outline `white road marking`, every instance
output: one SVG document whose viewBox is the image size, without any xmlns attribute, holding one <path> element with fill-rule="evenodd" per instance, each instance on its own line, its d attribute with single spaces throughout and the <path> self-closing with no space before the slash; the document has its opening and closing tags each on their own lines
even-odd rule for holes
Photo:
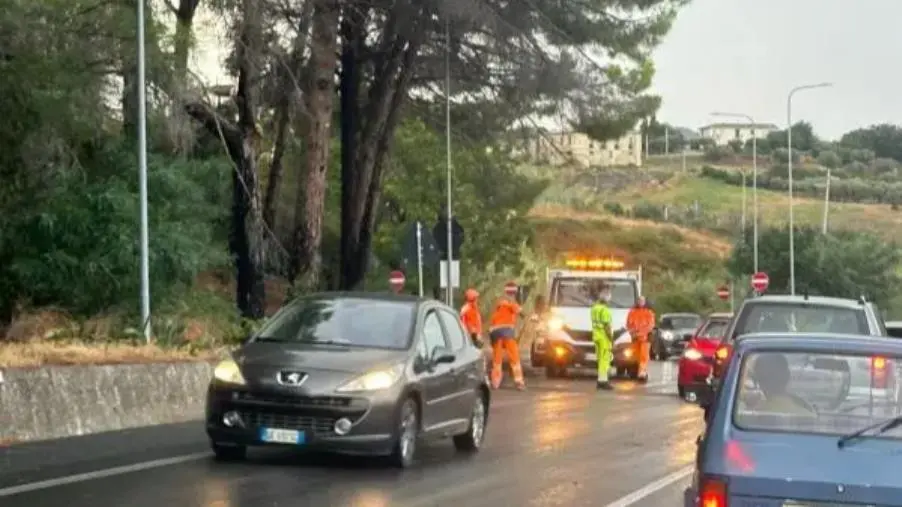
<svg viewBox="0 0 902 507">
<path fill-rule="evenodd" d="M 71 484 L 115 476 L 199 460 L 211 457 L 213 453 L 203 452 L 133 464 L 56 478 L 19 485 L 0 489 L 0 497 L 4 497 Z"/>
<path fill-rule="evenodd" d="M 605 507 L 628 507 L 649 496 L 691 475 L 693 470 L 693 466 L 687 466 L 642 487 L 606 505 Z"/>
</svg>

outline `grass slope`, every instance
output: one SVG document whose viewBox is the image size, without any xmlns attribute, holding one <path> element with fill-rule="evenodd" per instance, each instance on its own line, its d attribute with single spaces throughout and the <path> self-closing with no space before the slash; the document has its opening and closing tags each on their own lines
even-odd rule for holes
<svg viewBox="0 0 902 507">
<path fill-rule="evenodd" d="M 646 186 L 640 184 L 623 190 L 605 198 L 623 204 L 633 204 L 643 201 L 659 204 L 690 206 L 697 200 L 702 209 L 718 214 L 740 213 L 742 208 L 742 188 L 713 180 L 687 174 L 676 176 L 650 191 Z M 902 239 L 902 213 L 892 210 L 889 205 L 848 203 L 831 203 L 829 210 L 829 224 L 831 228 L 862 230 L 870 230 L 892 240 Z M 758 194 L 761 225 L 782 225 L 788 221 L 789 201 L 788 194 L 759 189 Z M 824 201 L 805 198 L 796 198 L 794 211 L 797 224 L 821 225 Z M 746 194 L 749 217 L 752 209 L 752 193 L 750 188 Z"/>
</svg>

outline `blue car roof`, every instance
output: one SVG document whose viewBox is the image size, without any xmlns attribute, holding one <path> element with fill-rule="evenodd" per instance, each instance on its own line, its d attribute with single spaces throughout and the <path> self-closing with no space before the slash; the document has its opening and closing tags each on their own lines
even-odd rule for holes
<svg viewBox="0 0 902 507">
<path fill-rule="evenodd" d="M 893 339 L 888 337 L 846 334 L 820 333 L 753 333 L 740 336 L 735 345 L 737 351 L 783 350 L 812 351 L 830 350 L 839 353 L 902 354 L 902 340 Z"/>
</svg>

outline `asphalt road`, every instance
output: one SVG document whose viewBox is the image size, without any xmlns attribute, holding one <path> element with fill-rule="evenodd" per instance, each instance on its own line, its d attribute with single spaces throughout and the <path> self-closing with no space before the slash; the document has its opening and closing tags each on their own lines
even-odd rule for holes
<svg viewBox="0 0 902 507">
<path fill-rule="evenodd" d="M 223 464 L 211 460 L 201 423 L 162 426 L 92 436 L 0 448 L 0 505 L 7 507 L 159 507 L 301 507 L 306 506 L 409 507 L 451 505 L 466 507 L 519 505 L 541 507 L 562 506 L 647 507 L 680 505 L 694 455 L 696 436 L 702 431 L 701 410 L 676 398 L 674 363 L 655 363 L 649 384 L 643 386 L 626 381 L 618 383 L 616 392 L 595 392 L 593 378 L 555 380 L 531 379 L 526 392 L 502 389 L 495 396 L 484 449 L 475 456 L 456 455 L 450 442 L 436 442 L 420 448 L 419 464 L 412 470 L 401 471 L 384 467 L 379 460 L 370 459 L 299 455 L 281 450 L 253 450 L 247 463 Z"/>
</svg>

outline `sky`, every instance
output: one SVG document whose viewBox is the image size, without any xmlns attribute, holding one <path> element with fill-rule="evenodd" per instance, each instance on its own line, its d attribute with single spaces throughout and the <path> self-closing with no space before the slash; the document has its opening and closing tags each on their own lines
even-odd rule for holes
<svg viewBox="0 0 902 507">
<path fill-rule="evenodd" d="M 877 123 L 902 123 L 902 10 L 902 0 L 693 0 L 681 12 L 671 31 L 654 55 L 656 70 L 654 89 L 664 100 L 657 119 L 676 125 L 696 128 L 713 122 L 742 121 L 713 117 L 709 113 L 716 111 L 747 114 L 760 123 L 774 123 L 783 128 L 787 123 L 787 94 L 795 86 L 832 81 L 833 87 L 798 92 L 792 102 L 792 121 L 809 121 L 821 138 L 837 139 L 847 131 Z"/>
</svg>

